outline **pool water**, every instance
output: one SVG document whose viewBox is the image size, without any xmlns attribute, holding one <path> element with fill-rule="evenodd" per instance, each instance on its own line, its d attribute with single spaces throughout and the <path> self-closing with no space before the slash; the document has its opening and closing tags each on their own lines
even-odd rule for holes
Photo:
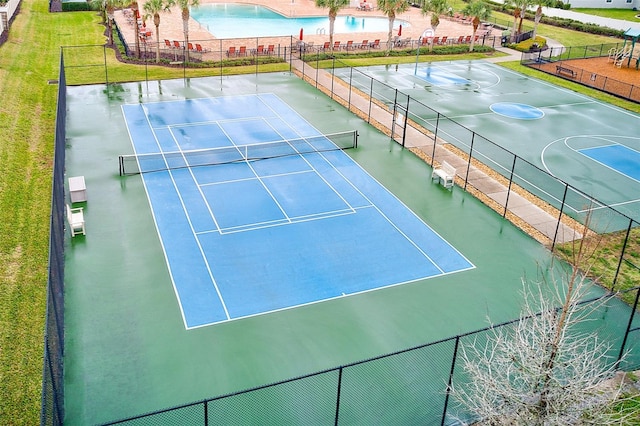
<svg viewBox="0 0 640 426">
<path fill-rule="evenodd" d="M 288 18 L 262 6 L 241 4 L 226 3 L 224 4 L 202 4 L 191 9 L 191 16 L 203 27 L 218 38 L 237 38 L 293 35 L 298 36 L 302 27 L 305 35 L 324 34 L 329 34 L 329 16 L 319 17 Z M 385 17 L 370 17 L 338 16 L 335 21 L 334 33 L 377 32 L 388 32 L 389 20 Z M 405 28 L 410 24 L 397 18 L 394 22 L 394 28 L 398 28 L 402 24 Z"/>
</svg>

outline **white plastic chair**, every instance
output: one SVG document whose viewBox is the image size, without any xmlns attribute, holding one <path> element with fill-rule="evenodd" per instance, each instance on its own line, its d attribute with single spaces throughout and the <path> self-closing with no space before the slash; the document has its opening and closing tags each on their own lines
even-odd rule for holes
<svg viewBox="0 0 640 426">
<path fill-rule="evenodd" d="M 71 208 L 67 203 L 66 207 L 67 213 L 67 219 L 69 223 L 72 238 L 77 234 L 86 235 L 85 227 L 85 223 L 83 213 L 83 208 Z"/>
</svg>

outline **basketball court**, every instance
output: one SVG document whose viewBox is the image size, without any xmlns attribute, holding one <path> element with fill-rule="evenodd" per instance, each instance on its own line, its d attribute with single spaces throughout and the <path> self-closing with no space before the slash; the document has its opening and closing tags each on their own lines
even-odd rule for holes
<svg viewBox="0 0 640 426">
<path fill-rule="evenodd" d="M 409 105 L 409 117 L 431 131 L 438 123 L 438 137 L 467 152 L 470 150 L 472 131 L 507 150 L 501 155 L 490 143 L 476 143 L 473 148 L 475 156 L 481 158 L 493 169 L 508 176 L 513 166 L 513 159 L 505 153 L 510 152 L 581 191 L 570 193 L 566 201 L 573 216 L 582 215 L 590 206 L 584 194 L 602 202 L 596 209 L 609 205 L 636 220 L 640 220 L 640 181 L 635 170 L 640 168 L 640 136 L 636 131 L 640 126 L 640 119 L 638 115 L 582 95 L 483 61 L 454 61 L 448 62 L 409 64 L 392 67 L 379 66 L 360 69 L 358 73 L 337 70 L 336 73 L 366 93 L 370 91 L 372 77 L 409 96 L 416 101 Z M 525 167 L 514 170 L 517 182 L 553 205 L 559 205 L 563 194 L 556 189 L 562 187 L 549 179 L 548 186 L 541 186 L 533 180 Z M 394 102 L 394 91 L 374 90 L 373 96 L 389 104 Z M 601 230 L 618 230 L 619 223 L 606 223 L 606 218 L 602 218 L 602 222 L 597 224 Z"/>
</svg>

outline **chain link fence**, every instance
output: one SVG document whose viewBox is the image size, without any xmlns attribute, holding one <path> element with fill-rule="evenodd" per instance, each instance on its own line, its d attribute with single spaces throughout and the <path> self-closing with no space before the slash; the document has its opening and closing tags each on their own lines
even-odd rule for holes
<svg viewBox="0 0 640 426">
<path fill-rule="evenodd" d="M 591 198 L 512 153 L 415 99 L 336 60 L 327 71 L 298 61 L 307 53 L 301 48 L 290 56 L 291 65 L 302 77 L 339 102 L 404 145 L 411 131 L 418 131 L 425 142 L 420 148 L 432 166 L 441 159 L 444 145 L 456 149 L 467 162 L 467 169 L 458 174 L 457 183 L 466 190 L 472 190 L 474 183 L 471 177 L 479 167 L 494 171 L 508 188 L 508 193 L 525 191 L 536 194 L 557 214 L 558 225 L 551 239 L 551 248 L 556 244 L 561 222 L 570 220 L 586 223 L 587 218 L 598 215 L 617 225 L 620 253 L 616 255 L 617 267 L 599 282 L 609 291 L 590 321 L 586 321 L 583 330 L 611 343 L 610 361 L 625 371 L 640 368 L 640 320 L 636 311 L 640 288 L 624 281 L 639 270 L 633 254 L 625 251 L 639 224 L 624 214 Z M 199 424 L 404 424 L 449 425 L 470 417 L 450 397 L 451 386 L 462 384 L 466 380 L 461 368 L 459 346 L 487 338 L 491 330 L 487 328 L 462 335 L 288 380 L 109 423 L 131 425 Z M 68 64 L 61 59 L 56 137 L 48 293 L 47 324 L 42 400 L 42 424 L 61 425 L 64 418 L 63 358 L 64 354 L 63 314 L 64 272 L 64 175 L 66 70 L 83 66 L 79 55 Z M 101 81 L 109 83 L 106 60 L 102 68 L 97 64 L 85 66 L 105 76 Z M 509 213 L 509 195 L 503 205 L 493 206 L 505 216 Z M 621 295 L 613 293 L 624 285 L 632 288 Z M 509 322 L 494 327 L 509 327 Z M 585 209 L 585 205 L 597 207 Z"/>
</svg>

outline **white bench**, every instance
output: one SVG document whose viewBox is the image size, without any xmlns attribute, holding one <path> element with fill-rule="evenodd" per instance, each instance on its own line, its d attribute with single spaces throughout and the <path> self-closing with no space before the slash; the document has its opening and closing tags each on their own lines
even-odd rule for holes
<svg viewBox="0 0 640 426">
<path fill-rule="evenodd" d="M 448 163 L 446 161 L 442 161 L 440 167 L 434 167 L 432 174 L 432 180 L 437 179 L 445 188 L 452 189 L 456 173 L 456 169 Z"/>
<path fill-rule="evenodd" d="M 85 223 L 83 215 L 83 208 L 71 208 L 67 203 L 66 208 L 67 214 L 67 218 L 70 228 L 72 238 L 77 234 L 86 235 L 85 228 Z"/>
<path fill-rule="evenodd" d="M 87 200 L 86 189 L 85 181 L 84 176 L 79 176 L 75 177 L 69 177 L 69 189 L 71 201 L 72 203 L 79 202 L 83 202 Z"/>
</svg>

